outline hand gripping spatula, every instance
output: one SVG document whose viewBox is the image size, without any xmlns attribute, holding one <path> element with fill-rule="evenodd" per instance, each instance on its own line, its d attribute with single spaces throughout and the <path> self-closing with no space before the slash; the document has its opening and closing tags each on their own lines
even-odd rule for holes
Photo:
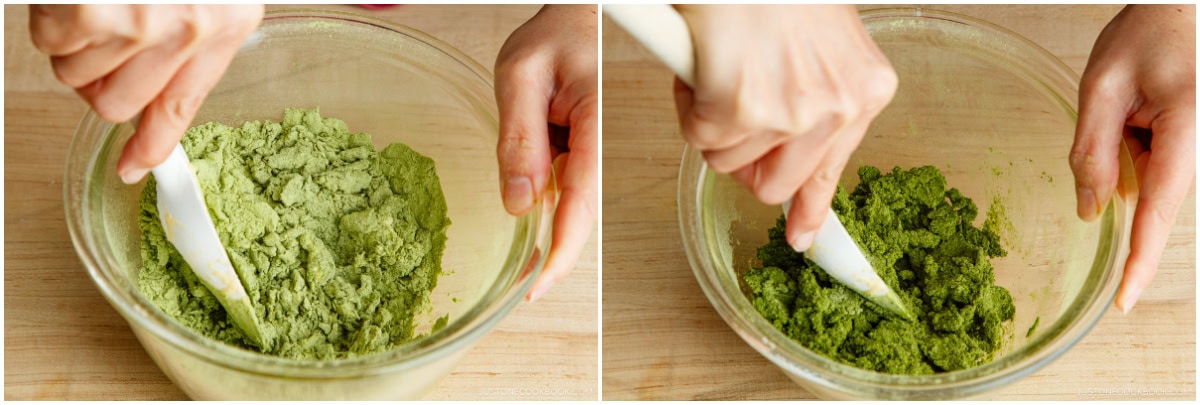
<svg viewBox="0 0 1200 405">
<path fill-rule="evenodd" d="M 916 319 L 896 293 L 888 287 L 874 270 L 831 208 L 828 212 L 823 223 L 816 233 L 811 247 L 803 253 L 831 276 L 871 301 L 910 321 Z M 633 36 L 689 86 L 694 86 L 694 52 L 689 30 L 683 18 L 670 5 L 604 5 L 604 13 Z M 790 200 L 784 204 L 785 217 L 791 204 Z"/>
</svg>

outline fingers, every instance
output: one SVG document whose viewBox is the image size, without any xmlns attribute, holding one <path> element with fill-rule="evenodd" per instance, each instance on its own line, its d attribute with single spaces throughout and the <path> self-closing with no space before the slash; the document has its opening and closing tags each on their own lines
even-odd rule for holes
<svg viewBox="0 0 1200 405">
<path fill-rule="evenodd" d="M 758 178 L 752 189 L 758 199 L 767 204 L 780 204 L 792 195 L 828 160 L 827 156 L 833 145 L 842 141 L 838 138 L 844 135 L 845 123 L 839 116 L 829 115 L 810 132 L 792 139 L 773 150 L 760 160 Z"/>
<path fill-rule="evenodd" d="M 840 136 L 838 143 L 833 146 L 817 170 L 794 195 L 792 204 L 789 209 L 785 233 L 790 245 L 798 252 L 806 251 L 811 245 L 818 230 L 824 221 L 830 208 L 841 175 L 851 155 L 861 141 L 870 122 L 861 122 L 849 128 Z"/>
<path fill-rule="evenodd" d="M 243 39 L 253 31 L 263 14 L 262 5 L 225 6 L 169 5 L 81 5 L 77 6 L 32 6 L 30 19 L 32 40 L 39 49 L 51 55 L 51 64 L 59 80 L 72 87 L 104 119 L 116 122 L 128 121 L 140 111 L 144 112 L 136 132 L 127 143 L 118 164 L 118 172 L 123 181 L 129 183 L 140 181 L 151 168 L 162 162 L 182 136 L 207 93 L 216 83 L 232 59 Z"/>
<path fill-rule="evenodd" d="M 501 187 L 505 209 L 512 215 L 523 215 L 532 209 L 537 192 L 545 188 L 551 166 L 547 119 L 550 99 L 553 92 L 552 73 L 545 70 L 546 64 L 536 63 L 527 58 L 520 62 L 507 64 L 502 60 L 497 63 L 496 95 L 499 108 L 500 122 L 500 139 L 497 146 L 497 155 L 500 167 Z"/>
<path fill-rule="evenodd" d="M 101 26 L 93 24 L 97 20 L 89 14 L 96 13 L 98 8 L 102 10 L 104 6 L 86 5 L 30 5 L 30 28 L 31 38 L 35 47 L 43 53 L 53 56 L 67 55 L 82 50 L 97 39 L 98 30 L 104 30 Z"/>
<path fill-rule="evenodd" d="M 695 92 L 676 76 L 674 84 L 674 91 L 677 115 L 680 125 L 682 135 L 694 146 L 701 150 L 719 150 L 733 147 L 745 141 L 750 136 L 749 132 L 718 123 L 728 121 L 722 118 L 712 116 L 711 111 L 718 111 L 722 109 L 702 105 L 698 111 L 695 101 Z"/>
<path fill-rule="evenodd" d="M 761 170 L 761 161 L 756 161 L 730 173 L 730 176 L 736 181 L 748 190 L 753 191 L 760 180 Z"/>
<path fill-rule="evenodd" d="M 1131 236 L 1131 249 L 1125 269 L 1121 287 L 1116 300 L 1117 307 L 1127 313 L 1134 305 L 1155 274 L 1180 205 L 1194 181 L 1195 165 L 1195 135 L 1194 112 L 1164 117 L 1152 124 L 1154 135 L 1145 169 Z"/>
<path fill-rule="evenodd" d="M 164 161 L 185 133 L 207 94 L 217 83 L 237 51 L 238 43 L 226 43 L 200 53 L 184 65 L 155 99 L 145 107 L 138 129 L 126 143 L 117 167 L 119 175 L 124 183 L 131 184 L 138 182 L 154 167 Z"/>
<path fill-rule="evenodd" d="M 792 196 L 819 169 L 826 163 L 839 161 L 826 155 L 847 126 L 863 122 L 863 128 L 891 101 L 899 80 L 886 58 L 866 33 L 852 6 L 836 6 L 824 8 L 758 8 L 676 7 L 690 26 L 695 45 L 696 81 L 693 89 L 676 80 L 674 93 L 682 135 L 691 146 L 701 151 L 711 170 L 728 174 L 751 189 L 757 198 L 766 204 L 777 204 Z M 843 31 L 827 40 L 813 41 L 795 21 L 819 21 L 825 30 Z M 764 36 L 760 33 L 774 31 L 792 35 Z M 733 18 L 746 24 L 727 24 Z"/>
<path fill-rule="evenodd" d="M 136 55 L 111 74 L 106 77 L 101 85 L 85 87 L 79 90 L 80 94 L 102 118 L 115 122 L 121 122 L 129 120 L 160 94 L 183 65 L 195 53 L 194 44 L 172 44 L 150 48 Z"/>
<path fill-rule="evenodd" d="M 589 117 L 572 123 L 570 152 L 559 156 L 554 167 L 562 169 L 555 171 L 561 175 L 561 196 L 555 216 L 552 245 L 544 271 L 536 282 L 527 298 L 531 301 L 535 301 L 572 270 L 590 236 L 597 217 L 598 181 L 598 143 L 594 113 L 594 107 Z"/>
<path fill-rule="evenodd" d="M 597 106 L 598 102 L 598 57 L 595 6 L 546 6 L 511 35 L 502 47 L 496 63 L 496 94 L 500 117 L 500 138 L 497 149 L 505 208 L 512 215 L 522 215 L 529 211 L 542 193 L 558 192 L 551 247 L 543 270 L 526 299 L 536 300 L 570 271 L 589 235 L 596 217 L 598 166 Z M 570 127 L 565 149 L 560 139 L 550 140 L 549 124 Z M 557 154 L 553 161 L 557 173 L 558 190 L 546 187 L 551 171 L 551 153 Z"/>
<path fill-rule="evenodd" d="M 745 142 L 726 149 L 702 151 L 702 153 L 709 166 L 720 173 L 729 173 L 758 160 L 774 149 L 792 138 L 788 133 L 780 131 L 766 131 L 746 137 Z"/>
<path fill-rule="evenodd" d="M 73 88 L 80 88 L 110 74 L 130 58 L 145 49 L 138 43 L 126 40 L 113 40 L 94 47 L 90 47 L 69 55 L 51 57 L 51 65 L 59 81 Z"/>
<path fill-rule="evenodd" d="M 1103 73 L 1085 72 L 1080 91 L 1080 109 L 1074 144 L 1070 153 L 1069 162 L 1074 174 L 1077 198 L 1077 214 L 1082 220 L 1091 221 L 1097 218 L 1115 190 L 1119 173 L 1118 154 L 1125 124 L 1130 107 L 1129 89 Z"/>
</svg>

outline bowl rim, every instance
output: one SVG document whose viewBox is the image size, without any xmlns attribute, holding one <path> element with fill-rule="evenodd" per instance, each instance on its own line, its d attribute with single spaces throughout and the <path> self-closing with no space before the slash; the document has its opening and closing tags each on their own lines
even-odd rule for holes
<svg viewBox="0 0 1200 405">
<path fill-rule="evenodd" d="M 467 347 L 488 331 L 515 307 L 528 292 L 545 264 L 552 225 L 548 219 L 552 218 L 556 192 L 553 172 L 544 195 L 535 200 L 535 209 L 516 219 L 513 244 L 495 282 L 474 305 L 444 327 L 380 353 L 329 360 L 298 360 L 265 354 L 237 347 L 209 338 L 181 325 L 131 288 L 115 281 L 112 274 L 119 266 L 112 257 L 102 251 L 91 237 L 88 195 L 93 190 L 90 180 L 102 151 L 82 151 L 83 137 L 89 133 L 100 133 L 101 143 L 111 148 L 113 132 L 118 125 L 104 121 L 89 108 L 77 127 L 67 157 L 83 154 L 89 159 L 67 159 L 64 181 L 64 204 L 69 233 L 76 251 L 92 279 L 110 304 L 131 323 L 174 347 L 202 360 L 250 374 L 314 380 L 343 379 L 388 373 L 415 368 Z M 290 19 L 302 21 L 330 21 L 364 27 L 375 27 L 405 41 L 417 41 L 476 77 L 489 89 L 493 88 L 493 76 L 487 69 L 454 47 L 416 29 L 394 22 L 350 12 L 322 9 L 290 8 L 267 11 L 256 34 L 270 23 L 283 23 Z M 71 195 L 82 196 L 74 203 Z"/>
<path fill-rule="evenodd" d="M 1061 318 L 1045 328 L 1024 346 L 986 364 L 968 369 L 922 376 L 888 374 L 861 369 L 831 360 L 810 350 L 788 338 L 759 316 L 748 319 L 740 315 L 746 308 L 758 315 L 737 285 L 729 286 L 713 267 L 704 241 L 712 231 L 705 226 L 706 183 L 713 175 L 700 153 L 689 146 L 685 146 L 679 175 L 677 212 L 685 251 L 694 274 L 706 297 L 726 323 L 747 343 L 794 379 L 799 378 L 823 388 L 856 396 L 912 399 L 971 396 L 1006 385 L 1034 372 L 1055 360 L 1086 335 L 1101 318 L 1114 299 L 1128 249 L 1128 239 L 1132 206 L 1117 192 L 1101 218 L 1115 233 L 1101 236 L 1097 252 L 1107 246 L 1108 256 L 1097 260 L 1109 268 L 1096 278 L 1095 268 L 1089 270 L 1088 284 L 1094 286 L 1089 295 L 1086 285 L 1065 313 L 1076 311 L 1081 315 L 1073 319 Z M 879 8 L 860 11 L 860 18 L 865 22 L 892 18 L 921 19 L 938 24 L 946 23 L 966 25 L 1014 45 L 1020 51 L 1006 50 L 1004 54 L 1022 53 L 1032 55 L 1057 79 L 1065 79 L 1072 96 L 1077 95 L 1079 76 L 1059 59 L 1033 42 L 1009 30 L 980 19 L 955 13 L 923 8 Z M 1136 178 L 1133 174 L 1127 146 L 1122 142 L 1120 154 L 1122 190 L 1128 196 L 1136 195 Z M 1076 99 L 1065 100 L 1072 119 L 1077 119 Z M 688 168 L 700 168 L 689 174 Z"/>
</svg>

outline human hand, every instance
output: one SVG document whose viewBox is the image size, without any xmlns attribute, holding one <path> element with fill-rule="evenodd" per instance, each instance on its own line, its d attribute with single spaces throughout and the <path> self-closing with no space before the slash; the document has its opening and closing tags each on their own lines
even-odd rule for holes
<svg viewBox="0 0 1200 405">
<path fill-rule="evenodd" d="M 1098 37 L 1081 80 L 1078 124 L 1069 162 L 1075 175 L 1079 217 L 1090 222 L 1098 218 L 1117 186 L 1119 171 L 1118 156 L 1119 146 L 1123 137 L 1131 151 L 1140 188 L 1132 230 L 1131 247 L 1116 305 L 1125 313 L 1130 310 L 1153 278 L 1179 207 L 1195 179 L 1195 5 L 1137 5 L 1127 7 L 1110 22 Z"/>
<path fill-rule="evenodd" d="M 552 244 L 544 270 L 526 298 L 531 301 L 538 299 L 572 269 L 591 233 L 597 216 L 598 162 L 597 111 L 598 101 L 596 5 L 548 5 L 511 35 L 503 46 L 496 62 L 496 93 L 500 116 L 500 139 L 497 147 L 504 204 L 507 211 L 514 215 L 523 215 L 531 210 L 535 200 L 545 188 L 553 163 L 561 195 L 554 220 Z"/>
<path fill-rule="evenodd" d="M 794 199 L 788 215 L 787 239 L 796 251 L 807 250 L 826 215 L 841 174 L 852 152 L 859 144 L 871 122 L 893 98 L 898 79 L 888 60 L 868 35 L 853 6 L 738 6 L 675 6 L 689 25 L 695 49 L 695 88 L 689 88 L 677 79 L 674 95 L 684 138 L 702 152 L 711 169 L 730 174 L 766 204 L 779 204 L 790 198 Z"/>
<path fill-rule="evenodd" d="M 124 183 L 131 184 L 141 180 L 153 167 L 164 161 L 184 134 L 208 92 L 218 81 L 243 41 L 257 26 L 263 15 L 263 7 L 258 5 L 30 5 L 30 25 L 32 40 L 38 50 L 50 56 L 52 68 L 58 80 L 75 89 L 100 117 L 113 122 L 124 122 L 143 112 L 138 128 L 126 144 L 118 163 L 118 173 Z"/>
</svg>

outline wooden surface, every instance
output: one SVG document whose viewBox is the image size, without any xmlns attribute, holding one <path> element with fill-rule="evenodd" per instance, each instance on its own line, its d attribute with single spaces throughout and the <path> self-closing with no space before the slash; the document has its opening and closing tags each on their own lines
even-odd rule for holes
<svg viewBox="0 0 1200 405">
<path fill-rule="evenodd" d="M 123 318 L 106 302 L 91 281 L 72 247 L 64 220 L 62 175 L 68 143 L 86 106 L 68 89 L 54 81 L 47 58 L 34 51 L 28 39 L 27 6 L 5 6 L 5 145 L 4 379 L 6 400 L 27 399 L 186 399 L 183 393 L 155 365 L 140 346 Z M 537 303 L 522 303 L 489 334 L 483 337 L 453 372 L 427 397 L 431 399 L 482 399 L 505 400 L 546 399 L 585 400 L 597 398 L 597 239 L 594 234 L 574 272 Z M 377 12 L 342 5 L 335 8 L 382 16 L 429 33 L 460 49 L 490 69 L 506 36 L 538 10 L 537 6 L 439 6 L 410 5 Z"/>
<path fill-rule="evenodd" d="M 710 305 L 693 276 L 684 252 L 676 216 L 676 179 L 684 145 L 677 130 L 671 92 L 671 74 L 607 18 L 603 24 L 603 242 L 604 250 L 603 301 L 603 399 L 796 399 L 813 398 L 735 334 Z M 1193 189 L 1180 212 L 1156 279 L 1130 315 L 1112 309 L 1088 335 L 1065 355 L 1035 374 L 989 395 L 998 399 L 1195 399 L 1195 194 Z M 1095 37 L 1120 6 L 934 6 L 988 20 L 1023 35 L 1059 57 L 1076 72 L 1082 72 Z"/>
</svg>

